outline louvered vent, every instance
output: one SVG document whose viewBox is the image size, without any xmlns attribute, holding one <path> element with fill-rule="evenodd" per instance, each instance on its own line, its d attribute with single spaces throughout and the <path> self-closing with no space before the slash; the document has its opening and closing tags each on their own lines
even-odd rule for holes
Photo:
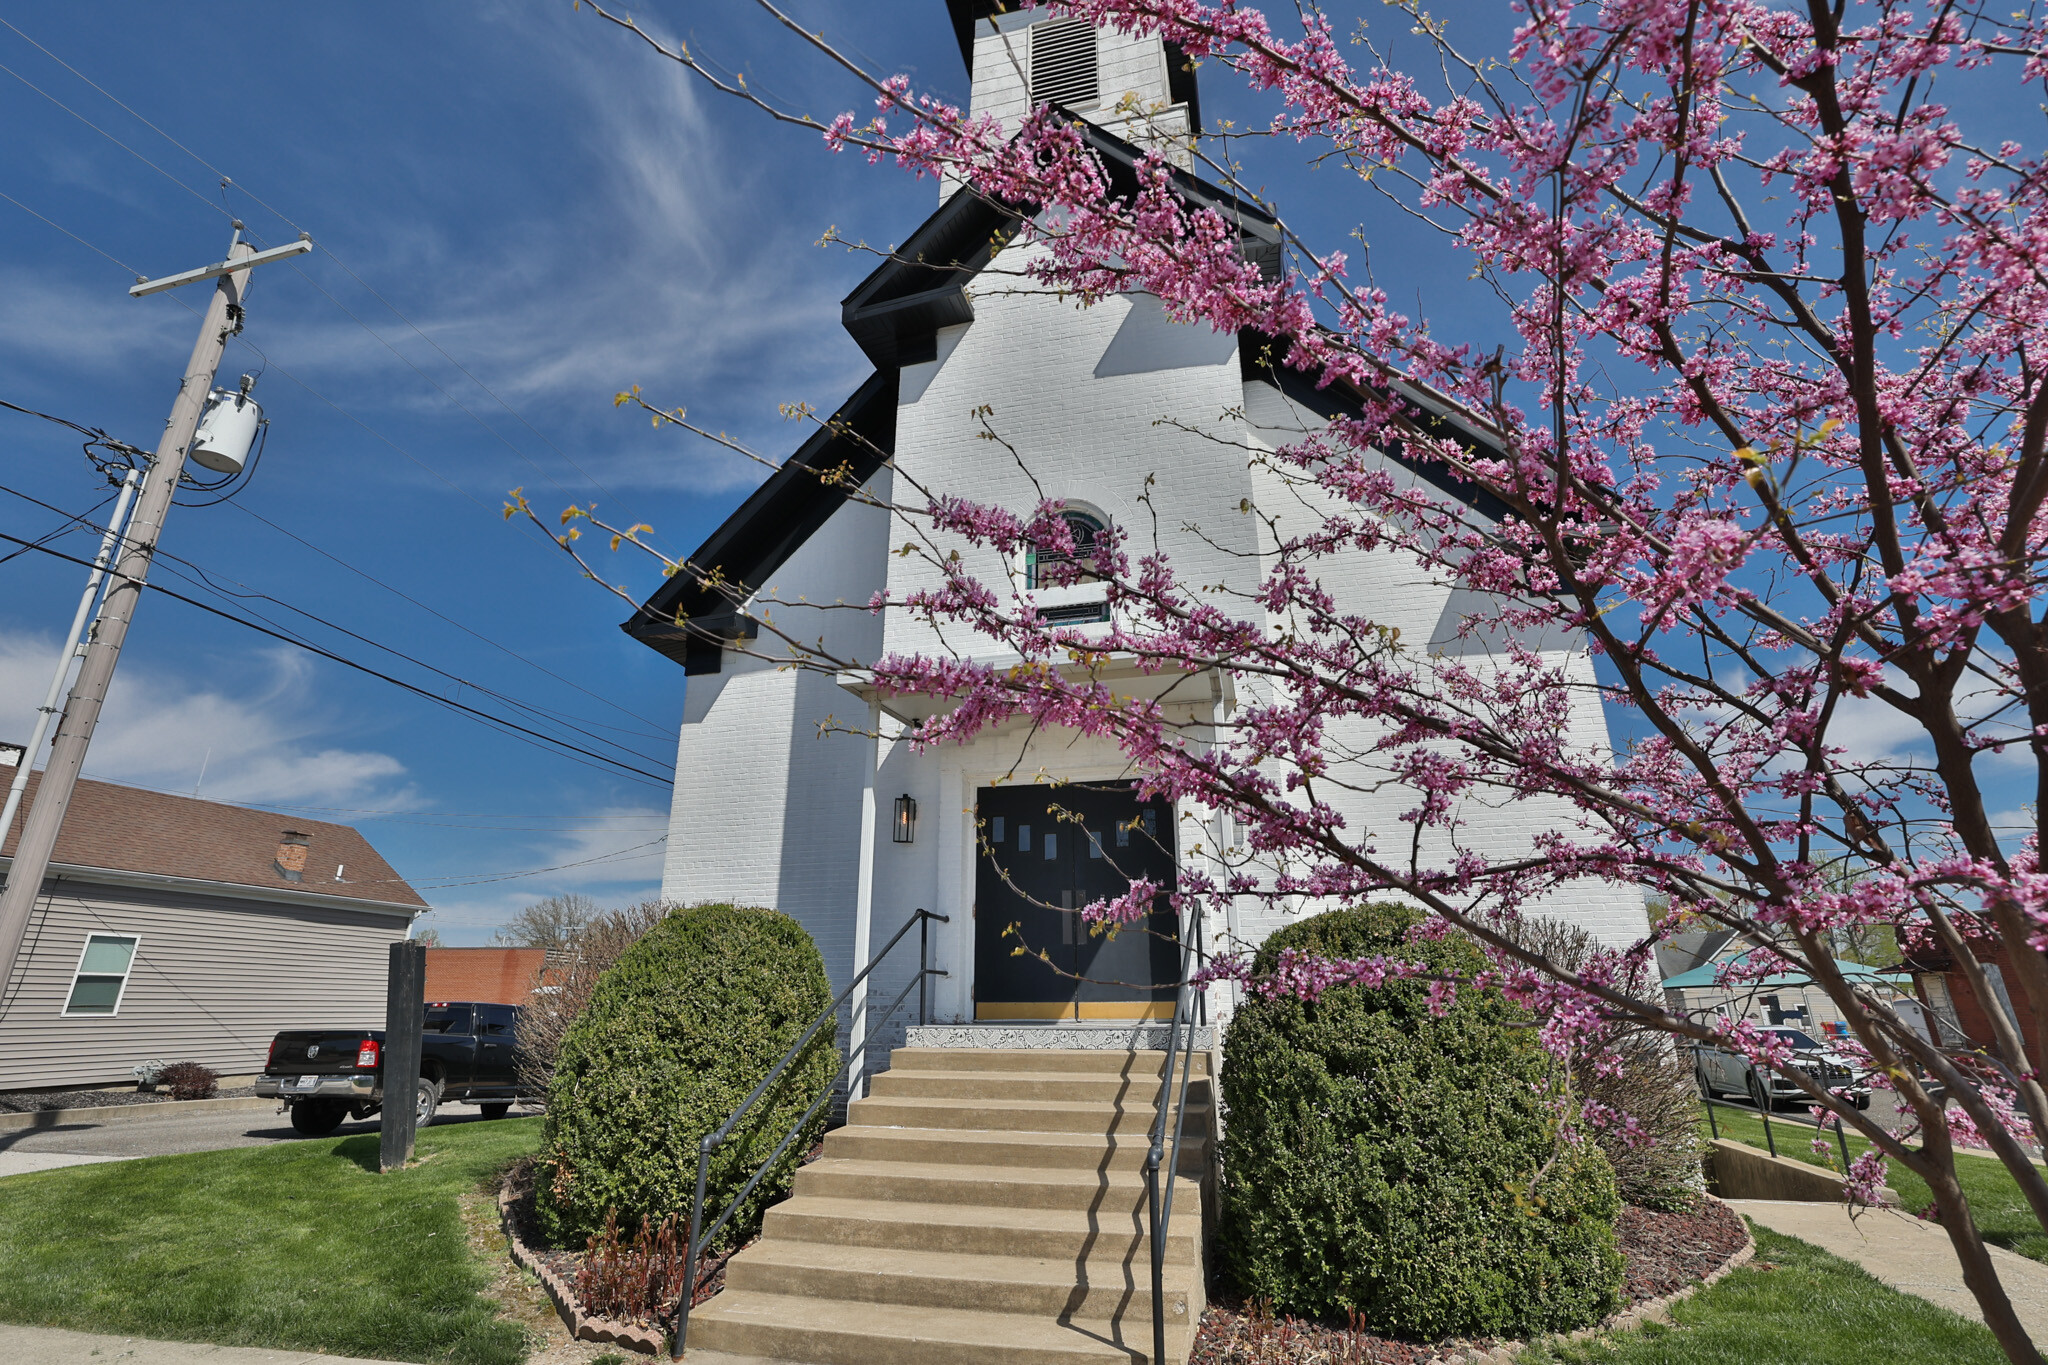
<svg viewBox="0 0 2048 1365">
<path fill-rule="evenodd" d="M 1097 41 L 1094 27 L 1077 19 L 1044 20 L 1030 28 L 1030 95 L 1033 106 L 1050 102 L 1076 109 L 1094 104 L 1098 96 Z"/>
</svg>

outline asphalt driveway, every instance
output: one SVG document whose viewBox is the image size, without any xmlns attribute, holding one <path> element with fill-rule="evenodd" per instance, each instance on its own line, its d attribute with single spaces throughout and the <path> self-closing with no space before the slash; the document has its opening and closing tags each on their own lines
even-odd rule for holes
<svg viewBox="0 0 2048 1365">
<path fill-rule="evenodd" d="M 75 1123 L 0 1132 L 0 1177 L 65 1165 L 310 1140 L 295 1132 L 286 1116 L 263 1109 L 183 1115 L 158 1121 L 127 1121 L 104 1124 Z M 477 1108 L 453 1103 L 440 1110 L 435 1125 L 483 1122 Z M 344 1123 L 332 1136 L 337 1137 L 378 1131 L 378 1121 Z"/>
</svg>

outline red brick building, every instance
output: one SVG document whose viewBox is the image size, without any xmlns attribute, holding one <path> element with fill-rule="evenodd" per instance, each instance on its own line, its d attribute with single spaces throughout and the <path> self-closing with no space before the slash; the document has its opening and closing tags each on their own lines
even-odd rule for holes
<svg viewBox="0 0 2048 1365">
<path fill-rule="evenodd" d="M 518 1005 L 526 1004 L 535 988 L 542 984 L 541 975 L 546 963 L 547 951 L 539 948 L 496 947 L 442 948 L 427 949 L 425 973 L 425 998 L 435 1001 L 468 1001 Z"/>
<path fill-rule="evenodd" d="M 1949 1035 L 1941 1040 L 1953 1045 L 1964 1040 L 1983 1048 L 1991 1046 L 1992 1030 L 1985 1005 L 1930 933 L 1908 937 L 1906 963 L 1913 972 L 1920 997 L 1937 1022 Z M 2039 1022 L 2025 993 L 2008 985 L 2007 975 L 2011 966 L 2006 946 L 1993 938 L 1971 936 L 1971 946 L 1985 972 L 1994 995 L 2025 1038 L 2039 1038 Z M 1952 1036 L 1959 1031 L 1964 1039 Z"/>
</svg>

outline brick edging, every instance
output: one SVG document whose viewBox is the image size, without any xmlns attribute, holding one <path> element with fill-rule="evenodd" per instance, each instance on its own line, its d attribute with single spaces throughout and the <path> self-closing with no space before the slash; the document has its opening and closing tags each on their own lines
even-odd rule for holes
<svg viewBox="0 0 2048 1365">
<path fill-rule="evenodd" d="M 666 1335 L 656 1330 L 584 1312 L 571 1287 L 522 1240 L 511 1210 L 515 1200 L 512 1173 L 508 1173 L 497 1190 L 501 1221 L 514 1261 L 540 1281 L 574 1340 L 617 1345 L 643 1354 L 660 1355 L 667 1347 Z"/>
<path fill-rule="evenodd" d="M 44 1110 L 0 1114 L 0 1132 L 61 1126 L 85 1123 L 100 1125 L 125 1122 L 143 1122 L 186 1116 L 195 1113 L 249 1111 L 278 1107 L 280 1100 L 268 1097 L 241 1096 L 228 1098 L 181 1101 L 170 1100 L 123 1105 Z"/>
<path fill-rule="evenodd" d="M 1593 1325 L 1565 1334 L 1554 1335 L 1547 1339 L 1573 1342 L 1615 1331 L 1633 1330 L 1646 1322 L 1669 1323 L 1671 1307 L 1746 1265 L 1755 1255 L 1756 1245 L 1747 1222 L 1736 1214 L 1745 1232 L 1745 1242 L 1719 1266 L 1700 1279 L 1667 1295 L 1636 1304 Z M 1512 1365 L 1531 1344 L 1526 1341 L 1510 1341 L 1488 1348 L 1468 1347 L 1455 1349 L 1432 1358 L 1428 1365 Z M 1718 1204 L 1724 1202 L 1711 1195 L 1702 1195 Z"/>
</svg>

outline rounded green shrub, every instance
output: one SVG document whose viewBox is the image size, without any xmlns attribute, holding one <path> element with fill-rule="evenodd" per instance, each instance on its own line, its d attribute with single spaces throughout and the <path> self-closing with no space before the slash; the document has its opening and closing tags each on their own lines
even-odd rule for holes
<svg viewBox="0 0 2048 1365">
<path fill-rule="evenodd" d="M 1341 1321 L 1353 1314 L 1372 1331 L 1421 1341 L 1457 1336 L 1521 1337 L 1586 1325 L 1614 1309 L 1623 1270 L 1613 1228 L 1619 1208 L 1612 1171 L 1596 1146 L 1561 1139 L 1552 1103 L 1558 1094 L 1553 1063 L 1538 1047 L 1527 1017 L 1496 993 L 1462 990 L 1440 1017 L 1431 1012 L 1426 983 L 1394 980 L 1380 989 L 1344 986 L 1310 1002 L 1291 997 L 1246 1000 L 1226 1032 L 1221 1088 L 1226 1110 L 1219 1247 L 1227 1274 L 1242 1294 L 1293 1315 Z M 1315 916 L 1284 928 L 1264 942 L 1254 966 L 1264 974 L 1288 947 L 1330 957 L 1397 956 L 1463 975 L 1485 966 L 1476 944 L 1460 936 L 1410 938 L 1423 916 L 1406 906 L 1375 904 Z"/>
<path fill-rule="evenodd" d="M 817 946 L 796 920 L 767 909 L 708 903 L 675 911 L 652 928 L 600 978 L 585 1009 L 565 1034 L 549 1091 L 535 1203 L 542 1231 L 559 1245 L 577 1245 L 603 1227 L 610 1212 L 624 1229 L 690 1212 L 700 1140 L 721 1125 L 832 999 Z M 713 1156 L 707 1188 L 707 1225 L 832 1082 L 839 1059 L 829 1023 Z M 787 1193 L 795 1168 L 821 1135 L 828 1114 L 822 1108 L 740 1209 L 721 1240 L 728 1243 L 757 1227 L 762 1210 Z"/>
</svg>

